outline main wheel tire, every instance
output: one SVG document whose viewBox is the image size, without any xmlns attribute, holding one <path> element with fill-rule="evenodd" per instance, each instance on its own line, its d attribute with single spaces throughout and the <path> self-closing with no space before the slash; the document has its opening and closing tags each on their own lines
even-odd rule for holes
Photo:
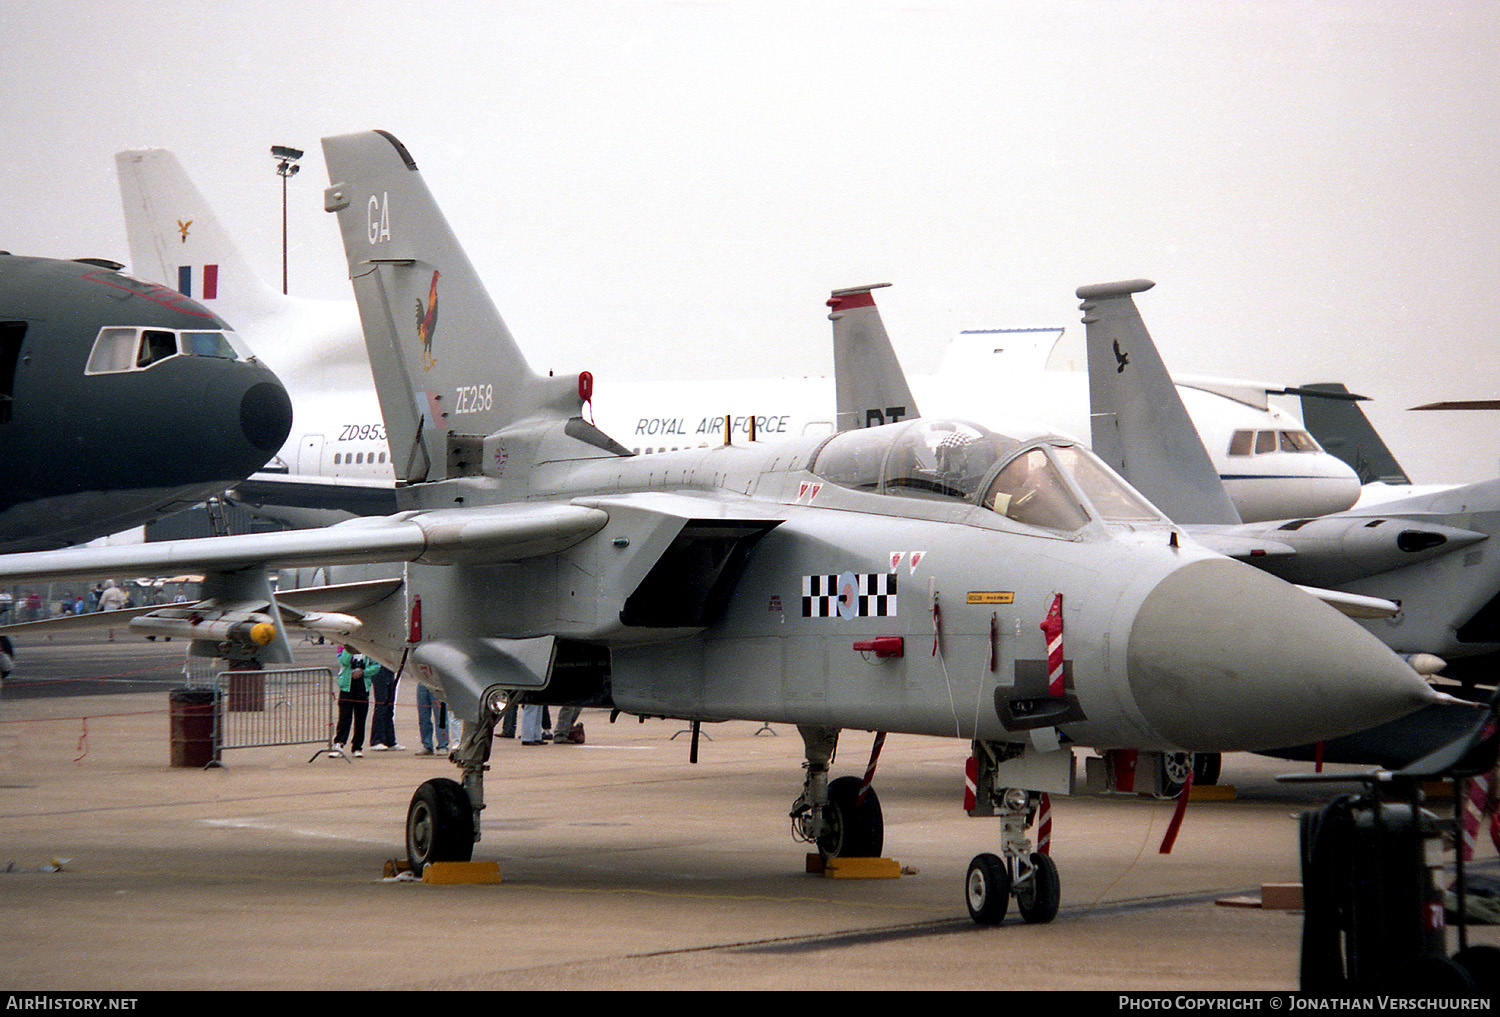
<svg viewBox="0 0 1500 1017">
<path fill-rule="evenodd" d="M 864 799 L 860 800 L 861 778 L 846 776 L 836 779 L 828 784 L 828 802 L 824 814 L 824 829 L 816 844 L 824 860 L 839 857 L 880 857 L 883 847 L 883 815 L 878 797 L 873 788 L 867 789 Z"/>
<path fill-rule="evenodd" d="M 986 853 L 975 856 L 971 861 L 966 877 L 965 890 L 966 903 L 972 920 L 980 925 L 999 925 L 1004 919 L 1008 909 L 1011 892 L 1010 876 L 1004 863 L 997 855 Z"/>
<path fill-rule="evenodd" d="M 419 786 L 410 803 L 406 825 L 406 842 L 409 864 L 414 874 L 420 876 L 426 865 L 433 862 L 468 861 L 472 858 L 474 842 L 473 812 L 469 798 L 461 784 L 450 779 L 438 778 L 426 782 Z"/>
<path fill-rule="evenodd" d="M 1193 759 L 1194 786 L 1209 786 L 1217 784 L 1221 773 L 1222 757 L 1221 753 L 1194 753 Z"/>
<path fill-rule="evenodd" d="M 1194 773 L 1192 753 L 1162 753 L 1159 755 L 1158 776 L 1159 798 L 1175 798 L 1180 794 L 1190 775 Z"/>
<path fill-rule="evenodd" d="M 1057 915 L 1060 904 L 1060 881 L 1055 864 L 1048 855 L 1033 852 L 1029 858 L 1032 868 L 1031 876 L 1014 887 L 1018 910 L 1024 921 L 1031 924 L 1043 924 L 1051 922 Z"/>
</svg>

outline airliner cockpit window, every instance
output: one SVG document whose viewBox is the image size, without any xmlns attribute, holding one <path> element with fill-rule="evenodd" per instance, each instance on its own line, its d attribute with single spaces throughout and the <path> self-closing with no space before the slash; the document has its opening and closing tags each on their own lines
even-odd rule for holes
<svg viewBox="0 0 1500 1017">
<path fill-rule="evenodd" d="M 249 352 L 232 332 L 210 331 L 184 331 L 181 335 L 183 353 L 189 355 L 214 357 L 224 359 L 251 359 Z"/>
<path fill-rule="evenodd" d="M 143 368 L 177 354 L 177 338 L 175 333 L 169 331 L 148 329 L 143 331 L 136 367 Z"/>
<path fill-rule="evenodd" d="M 135 328 L 109 327 L 102 329 L 95 343 L 86 366 L 86 375 L 123 372 L 134 368 L 139 344 L 139 330 Z"/>
<path fill-rule="evenodd" d="M 129 327 L 107 327 L 100 330 L 84 372 L 90 375 L 122 372 L 146 369 L 169 358 L 180 355 L 247 361 L 254 360 L 253 354 L 232 331 L 206 330 L 190 330 L 182 331 Z"/>
<path fill-rule="evenodd" d="M 1322 452 L 1321 448 L 1307 431 L 1259 431 L 1240 430 L 1234 432 L 1229 449 L 1229 456 L 1242 456 L 1266 454 L 1276 452 L 1313 453 Z"/>
<path fill-rule="evenodd" d="M 985 493 L 983 504 L 994 511 L 1022 523 L 1043 528 L 1070 532 L 1080 529 L 1088 522 L 1088 516 L 1068 488 L 1059 471 L 1041 448 L 1034 448 L 1016 457 L 995 478 Z"/>
<path fill-rule="evenodd" d="M 1293 451 L 1301 453 L 1312 453 L 1322 451 L 1311 435 L 1304 431 L 1285 431 L 1280 433 L 1280 443 L 1282 451 Z"/>
</svg>

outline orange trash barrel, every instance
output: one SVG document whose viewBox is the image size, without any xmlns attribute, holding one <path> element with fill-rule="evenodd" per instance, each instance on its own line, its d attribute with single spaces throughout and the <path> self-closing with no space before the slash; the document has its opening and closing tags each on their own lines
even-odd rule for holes
<svg viewBox="0 0 1500 1017">
<path fill-rule="evenodd" d="M 190 767 L 203 768 L 214 762 L 216 756 L 214 740 L 214 717 L 216 693 L 213 689 L 182 688 L 170 691 L 170 766 L 175 767 Z"/>
<path fill-rule="evenodd" d="M 242 672 L 231 668 L 229 675 L 229 680 L 227 708 L 228 712 L 265 712 L 265 675 L 259 671 Z"/>
</svg>

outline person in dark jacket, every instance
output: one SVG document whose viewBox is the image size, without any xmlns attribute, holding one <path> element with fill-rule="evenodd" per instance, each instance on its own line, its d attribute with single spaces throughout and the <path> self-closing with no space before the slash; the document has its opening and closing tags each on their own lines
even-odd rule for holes
<svg viewBox="0 0 1500 1017">
<path fill-rule="evenodd" d="M 373 694 L 374 706 L 371 724 L 371 747 L 373 751 L 403 750 L 404 746 L 398 743 L 394 728 L 394 708 L 398 682 L 398 677 L 390 670 L 372 659 L 366 658 L 365 676 Z"/>
</svg>

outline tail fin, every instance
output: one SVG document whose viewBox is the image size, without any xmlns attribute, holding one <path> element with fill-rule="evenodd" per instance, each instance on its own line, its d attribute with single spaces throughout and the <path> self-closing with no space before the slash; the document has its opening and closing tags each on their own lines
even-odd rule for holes
<svg viewBox="0 0 1500 1017">
<path fill-rule="evenodd" d="M 376 131 L 322 139 L 331 185 L 325 193 L 325 209 L 336 212 L 398 478 L 410 482 L 451 477 L 464 465 L 455 449 L 474 449 L 479 439 L 524 420 L 562 422 L 578 416 L 592 380 L 586 375 L 541 378 L 531 371 L 404 146 L 388 133 Z M 582 440 L 605 447 L 586 435 Z"/>
<path fill-rule="evenodd" d="M 833 291 L 827 303 L 832 310 L 835 368 L 837 428 L 841 431 L 883 424 L 920 415 L 917 406 L 874 301 L 872 291 L 891 284 L 885 283 Z"/>
<path fill-rule="evenodd" d="M 1362 484 L 1379 483 L 1407 485 L 1412 482 L 1356 402 L 1368 398 L 1352 394 L 1343 383 L 1313 383 L 1286 390 L 1300 397 L 1304 425 L 1322 447 L 1354 469 Z"/>
<path fill-rule="evenodd" d="M 256 276 L 211 207 L 195 187 L 172 152 L 162 149 L 120 151 L 115 157 L 133 273 L 139 277 L 175 289 L 211 308 L 232 325 L 257 320 L 277 311 L 285 299 Z"/>
<path fill-rule="evenodd" d="M 1155 284 L 1144 279 L 1078 288 L 1086 331 L 1094 451 L 1177 523 L 1241 523 L 1241 519 L 1212 463 L 1134 303 L 1131 294 L 1151 288 Z"/>
</svg>

